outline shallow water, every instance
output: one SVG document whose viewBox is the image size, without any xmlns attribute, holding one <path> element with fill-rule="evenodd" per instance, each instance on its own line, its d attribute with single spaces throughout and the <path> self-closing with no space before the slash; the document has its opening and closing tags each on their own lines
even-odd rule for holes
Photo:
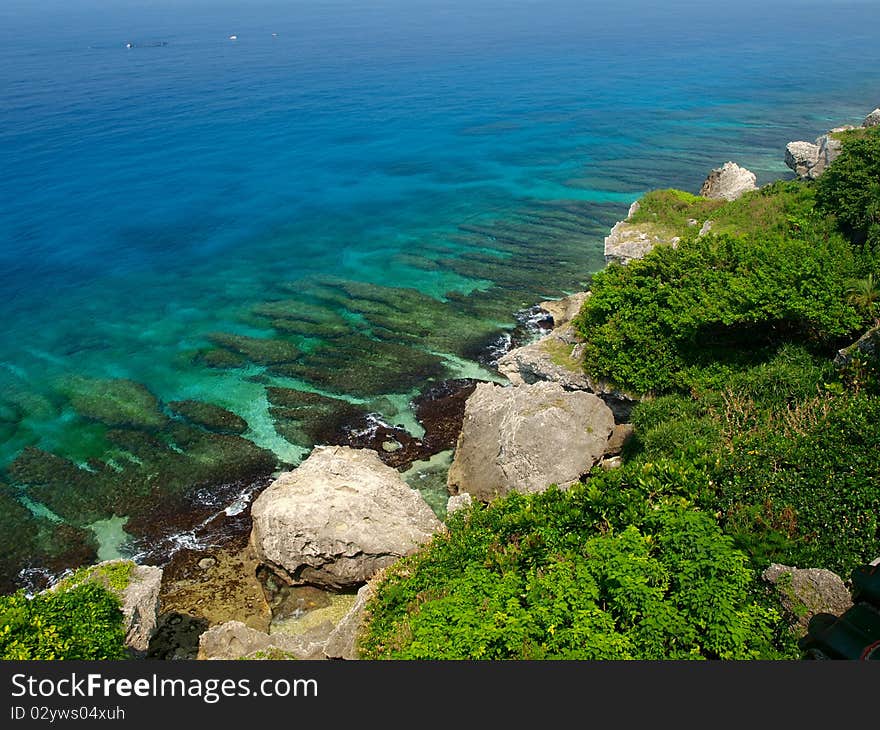
<svg viewBox="0 0 880 730">
<path fill-rule="evenodd" d="M 861 117 L 880 103 L 880 9 L 874 2 L 744 1 L 731 8 L 685 2 L 669 7 L 637 0 L 606 4 L 554 0 L 539 3 L 391 2 L 235 2 L 72 3 L 7 1 L 0 10 L 0 280 L 4 328 L 0 332 L 0 523 L 3 588 L 9 588 L 25 565 L 50 568 L 126 549 L 120 525 L 143 540 L 156 516 L 192 491 L 219 482 L 246 482 L 303 456 L 323 421 L 333 424 L 355 412 L 374 413 L 419 435 L 408 401 L 430 380 L 488 375 L 475 360 L 500 333 L 515 327 L 514 311 L 582 287 L 602 264 L 602 237 L 631 201 L 655 186 L 697 189 L 708 169 L 732 158 L 754 170 L 762 183 L 788 174 L 781 160 L 785 143 Z M 170 402 L 207 401 L 246 419 L 244 434 L 207 429 L 176 414 Z M 319 404 L 297 402 L 290 390 L 329 395 Z"/>
</svg>

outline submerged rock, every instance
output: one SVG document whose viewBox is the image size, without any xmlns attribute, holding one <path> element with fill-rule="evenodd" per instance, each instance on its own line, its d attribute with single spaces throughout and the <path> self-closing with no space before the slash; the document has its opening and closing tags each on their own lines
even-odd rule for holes
<svg viewBox="0 0 880 730">
<path fill-rule="evenodd" d="M 44 589 L 53 577 L 72 565 L 92 564 L 97 559 L 97 544 L 94 534 L 89 530 L 55 522 L 46 517 L 34 515 L 19 499 L 16 491 L 0 482 L 0 593 L 11 593 L 23 585 L 31 591 Z"/>
<path fill-rule="evenodd" d="M 413 400 L 416 416 L 426 431 L 423 440 L 426 447 L 425 452 L 420 458 L 424 458 L 444 450 L 454 447 L 461 430 L 466 402 L 477 386 L 477 381 L 472 379 L 454 379 L 444 381 L 430 386 Z"/>
<path fill-rule="evenodd" d="M 296 469 L 281 476 L 257 498 L 252 507 L 253 525 L 251 543 L 259 560 L 283 576 L 292 584 L 305 583 L 339 590 L 363 584 L 380 569 L 413 552 L 442 526 L 419 494 L 405 483 L 398 472 L 382 463 L 375 452 L 344 447 L 316 447 L 310 456 Z"/>
<path fill-rule="evenodd" d="M 702 186 L 699 195 L 711 199 L 723 199 L 729 201 L 735 200 L 747 192 L 757 189 L 755 174 L 733 162 L 727 161 L 722 167 L 713 169 L 709 174 Z"/>
<path fill-rule="evenodd" d="M 302 352 L 294 345 L 286 340 L 275 337 L 259 338 L 220 332 L 211 334 L 208 338 L 215 344 L 247 359 L 256 364 L 265 365 L 272 365 L 295 362 Z"/>
<path fill-rule="evenodd" d="M 115 427 L 159 428 L 166 424 L 167 417 L 161 412 L 157 398 L 142 384 L 127 379 L 96 379 L 79 376 L 70 376 L 62 383 L 61 390 L 68 397 L 73 408 L 83 417 Z"/>
<path fill-rule="evenodd" d="M 212 431 L 223 433 L 243 434 L 247 429 L 248 423 L 238 415 L 219 406 L 201 401 L 191 400 L 184 401 L 176 401 L 168 403 L 169 408 L 189 421 Z"/>
<path fill-rule="evenodd" d="M 272 615 L 262 588 L 257 578 L 258 564 L 251 552 L 233 541 L 229 547 L 212 548 L 209 556 L 197 551 L 182 551 L 176 554 L 166 569 L 161 595 L 163 612 L 190 616 L 204 621 L 206 626 L 218 625 L 231 620 L 240 620 L 252 628 L 264 631 L 268 630 Z"/>
<path fill-rule="evenodd" d="M 475 498 L 486 501 L 513 491 L 525 493 L 541 492 L 552 484 L 569 486 L 591 469 L 601 458 L 614 425 L 613 413 L 598 396 L 582 391 L 566 391 L 559 383 L 540 382 L 534 384 L 506 388 L 487 383 L 479 385 L 467 403 L 463 427 L 448 478 L 448 489 L 452 495 L 467 491 Z"/>
</svg>

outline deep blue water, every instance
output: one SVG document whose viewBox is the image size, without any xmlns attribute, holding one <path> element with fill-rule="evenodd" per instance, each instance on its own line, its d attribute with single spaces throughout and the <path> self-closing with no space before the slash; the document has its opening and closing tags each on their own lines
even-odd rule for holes
<svg viewBox="0 0 880 730">
<path fill-rule="evenodd" d="M 250 439 L 293 461 L 304 449 L 281 438 L 266 411 L 265 384 L 252 367 L 219 371 L 193 365 L 192 356 L 214 331 L 267 336 L 247 313 L 257 304 L 285 297 L 284 285 L 329 274 L 361 282 L 418 289 L 435 297 L 492 286 L 493 273 L 478 277 L 447 267 L 412 267 L 403 254 L 437 258 L 437 243 L 455 249 L 464 222 L 504 219 L 537 204 L 620 211 L 648 188 L 676 186 L 696 191 L 709 168 L 732 158 L 757 172 L 762 183 L 789 174 L 782 162 L 784 144 L 860 118 L 880 103 L 880 3 L 840 0 L 749 0 L 733 3 L 561 0 L 359 0 L 242 2 L 197 0 L 95 2 L 4 0 L 0 10 L 0 390 L 0 466 L 7 466 L 28 445 L 78 460 L 104 453 L 103 432 L 69 406 L 63 384 L 70 374 L 136 380 L 165 402 L 192 397 L 223 405 L 248 419 Z M 596 233 L 563 253 L 587 274 L 601 264 L 602 235 Z M 550 281 L 555 263 L 549 261 L 535 277 Z M 507 266 L 536 267 L 513 252 Z M 559 281 L 561 291 L 578 282 Z"/>
</svg>

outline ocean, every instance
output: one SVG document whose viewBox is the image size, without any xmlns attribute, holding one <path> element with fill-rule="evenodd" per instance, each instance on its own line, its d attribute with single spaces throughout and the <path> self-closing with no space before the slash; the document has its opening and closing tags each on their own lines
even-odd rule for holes
<svg viewBox="0 0 880 730">
<path fill-rule="evenodd" d="M 861 118 L 880 103 L 880 5 L 872 0 L 748 0 L 732 3 L 560 0 L 350 0 L 174 1 L 5 0 L 0 9 L 0 316 L 0 589 L 37 585 L 67 566 L 122 554 L 159 561 L 177 546 L 197 544 L 196 528 L 216 514 L 238 515 L 259 480 L 300 460 L 314 444 L 381 425 L 419 438 L 424 430 L 410 402 L 416 394 L 447 379 L 492 378 L 492 352 L 529 333 L 526 310 L 537 302 L 582 289 L 603 265 L 603 237 L 632 201 L 651 188 L 677 187 L 696 192 L 709 169 L 730 159 L 755 171 L 760 183 L 792 176 L 782 162 L 785 144 Z M 442 510 L 442 481 L 414 471 L 414 482 Z"/>
</svg>

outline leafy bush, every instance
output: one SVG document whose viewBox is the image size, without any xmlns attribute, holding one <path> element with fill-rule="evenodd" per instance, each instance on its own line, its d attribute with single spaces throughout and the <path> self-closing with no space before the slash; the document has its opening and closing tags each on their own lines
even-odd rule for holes
<svg viewBox="0 0 880 730">
<path fill-rule="evenodd" d="M 868 130 L 858 130 L 840 135 L 842 146 L 841 154 L 817 181 L 817 204 L 820 210 L 836 217 L 842 229 L 858 244 L 867 243 L 876 248 L 880 243 L 880 129 L 875 128 Z"/>
<path fill-rule="evenodd" d="M 30 599 L 22 592 L 0 598 L 0 658 L 22 660 L 74 659 L 79 660 L 117 659 L 125 658 L 123 620 L 119 601 L 111 592 L 94 582 L 88 581 L 67 590 L 55 590 L 39 594 Z"/>
<path fill-rule="evenodd" d="M 586 341 L 585 361 L 591 374 L 639 392 L 659 392 L 691 387 L 696 377 L 712 374 L 717 382 L 724 382 L 735 372 L 764 360 L 781 342 L 797 340 L 827 345 L 853 333 L 862 319 L 846 299 L 845 290 L 859 263 L 845 241 L 814 231 L 798 238 L 745 239 L 726 235 L 709 235 L 683 240 L 677 248 L 662 246 L 626 266 L 613 265 L 594 277 L 591 295 L 575 323 Z"/>
<path fill-rule="evenodd" d="M 593 483 L 526 497 L 514 494 L 484 509 L 477 507 L 452 517 L 449 534 L 436 537 L 428 548 L 391 568 L 369 608 L 370 615 L 361 648 L 366 657 L 425 659 L 624 659 L 767 658 L 781 656 L 774 639 L 780 615 L 759 601 L 747 557 L 733 548 L 710 515 L 692 510 L 684 499 L 651 499 L 651 477 L 627 490 L 620 474 L 607 473 L 607 484 Z M 661 474 L 653 477 L 677 482 L 688 474 Z M 679 483 L 668 491 L 690 488 Z"/>
<path fill-rule="evenodd" d="M 637 432 L 629 447 L 629 469 L 661 460 L 700 472 L 710 487 L 692 495 L 704 510 L 719 513 L 724 531 L 735 538 L 738 546 L 750 554 L 757 568 L 775 562 L 833 569 L 844 575 L 880 554 L 880 468 L 875 455 L 880 452 L 880 401 L 868 391 L 852 392 L 837 380 L 828 362 L 811 358 L 804 349 L 785 345 L 770 361 L 739 373 L 722 388 L 691 395 L 670 395 L 641 402 L 631 415 Z M 700 476 L 690 476 L 690 484 L 698 484 Z"/>
</svg>

